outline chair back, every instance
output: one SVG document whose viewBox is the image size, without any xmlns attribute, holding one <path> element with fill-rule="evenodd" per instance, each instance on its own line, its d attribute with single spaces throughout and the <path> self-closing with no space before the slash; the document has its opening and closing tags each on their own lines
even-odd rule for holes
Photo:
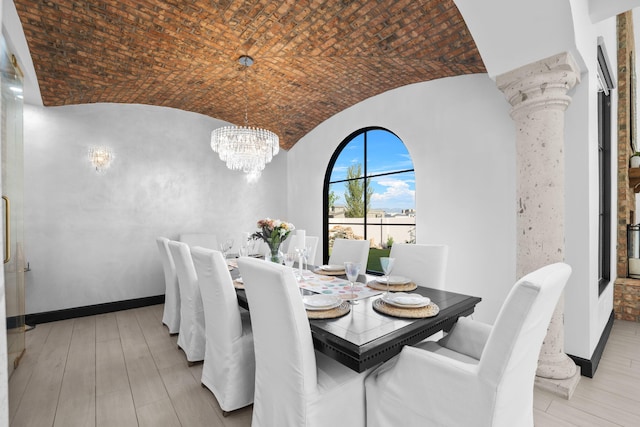
<svg viewBox="0 0 640 427">
<path fill-rule="evenodd" d="M 356 262 L 360 263 L 360 270 L 363 275 L 366 270 L 369 252 L 369 241 L 365 240 L 335 239 L 329 260 L 329 264 L 341 265 L 345 262 Z"/>
<path fill-rule="evenodd" d="M 171 334 L 179 333 L 180 317 L 180 298 L 177 275 L 174 262 L 170 252 L 168 244 L 170 240 L 167 238 L 158 236 L 156 241 L 159 251 L 164 273 L 165 283 L 165 297 L 163 317 L 162 322 L 166 324 Z"/>
<path fill-rule="evenodd" d="M 168 245 L 175 264 L 179 287 L 181 304 L 180 309 L 181 317 L 180 328 L 177 343 L 184 351 L 189 362 L 202 360 L 204 357 L 205 340 L 204 333 L 204 318 L 202 300 L 198 286 L 198 280 L 189 247 L 185 242 L 170 241 Z"/>
<path fill-rule="evenodd" d="M 305 236 L 305 246 L 312 249 L 308 255 L 308 261 L 310 265 L 315 265 L 315 260 L 319 238 L 320 237 L 314 236 Z M 289 242 L 287 252 L 294 252 L 296 247 L 298 246 L 298 239 L 297 235 L 293 234 L 288 240 Z"/>
<path fill-rule="evenodd" d="M 175 266 L 178 280 L 182 307 L 187 306 L 192 307 L 195 302 L 194 295 L 198 287 L 197 277 L 191 256 L 189 246 L 185 242 L 170 241 L 168 244 Z"/>
<path fill-rule="evenodd" d="M 504 417 L 502 424 L 496 419 L 497 425 L 509 425 L 506 420 L 511 420 L 512 425 L 520 425 L 513 420 L 532 419 L 530 403 L 533 398 L 534 378 L 541 346 L 546 334 L 553 313 L 571 273 L 570 265 L 562 263 L 556 263 L 541 268 L 525 276 L 516 283 L 510 292 L 501 309 L 487 341 L 479 363 L 479 376 L 488 383 L 495 385 L 496 395 L 495 417 Z"/>
<path fill-rule="evenodd" d="M 306 419 L 306 397 L 317 392 L 317 383 L 316 362 L 310 327 L 293 270 L 284 266 L 258 259 L 243 257 L 237 260 L 245 286 L 249 306 L 253 332 L 256 366 L 254 407 L 252 425 L 301 425 L 300 420 Z M 287 406 L 285 411 L 281 405 Z"/>
<path fill-rule="evenodd" d="M 200 247 L 216 250 L 219 250 L 220 248 L 215 234 L 207 233 L 184 233 L 180 235 L 179 240 L 187 244 L 191 248 L 199 246 Z"/>
<path fill-rule="evenodd" d="M 220 361 L 220 368 L 224 368 L 223 359 L 230 356 L 231 342 L 242 334 L 242 325 L 239 307 L 233 282 L 225 260 L 220 251 L 199 247 L 193 247 L 191 252 L 203 304 L 204 312 L 206 337 L 207 341 L 211 340 L 215 345 L 211 347 L 216 353 L 213 360 Z"/>
<path fill-rule="evenodd" d="M 438 289 L 444 289 L 448 254 L 448 246 L 439 244 L 405 244 L 395 243 L 392 247 L 389 256 L 395 258 L 392 274 L 404 276 L 409 278 L 418 285 Z"/>
</svg>

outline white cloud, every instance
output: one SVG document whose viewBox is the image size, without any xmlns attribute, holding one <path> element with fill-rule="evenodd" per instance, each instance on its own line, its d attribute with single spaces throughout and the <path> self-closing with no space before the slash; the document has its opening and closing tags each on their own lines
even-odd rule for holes
<svg viewBox="0 0 640 427">
<path fill-rule="evenodd" d="M 415 200 L 415 191 L 410 188 L 408 181 L 390 178 L 381 178 L 375 181 L 380 186 L 385 187 L 383 192 L 376 191 L 371 197 L 372 201 L 381 204 L 397 205 L 410 203 L 412 205 L 407 207 L 413 207 Z"/>
</svg>

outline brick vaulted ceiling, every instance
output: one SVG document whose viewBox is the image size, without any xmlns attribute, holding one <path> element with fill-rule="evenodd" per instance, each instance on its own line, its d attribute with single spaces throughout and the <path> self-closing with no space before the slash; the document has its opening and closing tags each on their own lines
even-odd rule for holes
<svg viewBox="0 0 640 427">
<path fill-rule="evenodd" d="M 171 0 L 14 0 L 31 53 L 44 105 L 51 106 L 104 102 L 149 104 L 176 108 L 199 113 L 240 125 L 245 124 L 245 108 L 247 104 L 249 125 L 267 128 L 279 134 L 282 148 L 288 149 L 323 120 L 364 99 L 404 85 L 451 76 L 486 72 L 478 51 L 461 15 L 452 0 L 259 0 L 255 1 Z M 238 58 L 245 53 L 254 58 L 255 64 L 248 69 L 238 63 Z"/>
</svg>

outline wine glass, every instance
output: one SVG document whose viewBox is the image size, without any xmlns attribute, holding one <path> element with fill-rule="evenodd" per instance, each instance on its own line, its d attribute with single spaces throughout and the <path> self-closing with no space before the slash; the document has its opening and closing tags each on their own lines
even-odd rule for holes
<svg viewBox="0 0 640 427">
<path fill-rule="evenodd" d="M 350 300 L 350 304 L 358 304 L 359 302 L 355 299 L 356 297 L 354 286 L 359 274 L 360 268 L 360 264 L 355 262 L 345 262 L 344 264 L 345 268 L 345 272 L 348 279 L 351 285 L 351 293 L 352 299 Z"/>
<path fill-rule="evenodd" d="M 298 268 L 300 277 L 300 281 L 304 281 L 303 271 L 305 268 L 304 269 L 306 254 L 306 248 L 295 248 L 295 253 L 298 258 Z"/>
<path fill-rule="evenodd" d="M 386 299 L 389 295 L 389 275 L 391 272 L 393 268 L 395 260 L 395 258 L 385 257 L 380 257 L 380 261 L 385 277 L 387 286 L 387 290 L 385 296 Z"/>
<path fill-rule="evenodd" d="M 248 256 L 255 255 L 256 253 L 256 245 L 257 241 L 253 239 L 249 238 L 246 242 L 247 250 L 247 254 Z"/>
<path fill-rule="evenodd" d="M 297 253 L 300 258 L 301 268 L 306 269 L 307 269 L 308 258 L 309 248 L 305 247 L 301 248 L 296 248 Z"/>
<path fill-rule="evenodd" d="M 249 255 L 249 246 L 247 242 L 243 242 L 239 250 L 239 256 L 241 257 L 245 257 Z"/>
<path fill-rule="evenodd" d="M 233 239 L 229 239 L 231 238 L 227 239 L 222 243 L 220 244 L 221 250 L 225 259 L 227 258 L 227 255 L 229 251 L 233 246 Z"/>
<path fill-rule="evenodd" d="M 288 252 L 284 254 L 284 262 L 287 267 L 292 267 L 296 258 L 296 254 L 293 252 Z"/>
</svg>

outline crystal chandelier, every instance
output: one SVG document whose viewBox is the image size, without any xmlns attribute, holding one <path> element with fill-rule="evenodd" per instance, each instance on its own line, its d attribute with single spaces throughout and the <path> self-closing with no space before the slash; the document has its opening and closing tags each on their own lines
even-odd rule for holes
<svg viewBox="0 0 640 427">
<path fill-rule="evenodd" d="M 249 181 L 257 180 L 265 166 L 279 152 L 279 139 L 276 134 L 268 130 L 248 126 L 248 115 L 247 74 L 247 70 L 254 62 L 250 56 L 241 56 L 239 60 L 240 64 L 246 67 L 244 71 L 245 75 L 245 126 L 229 126 L 218 128 L 212 131 L 211 138 L 211 148 L 218 153 L 221 160 L 225 162 L 228 168 L 232 170 L 240 170 L 246 174 Z"/>
</svg>

